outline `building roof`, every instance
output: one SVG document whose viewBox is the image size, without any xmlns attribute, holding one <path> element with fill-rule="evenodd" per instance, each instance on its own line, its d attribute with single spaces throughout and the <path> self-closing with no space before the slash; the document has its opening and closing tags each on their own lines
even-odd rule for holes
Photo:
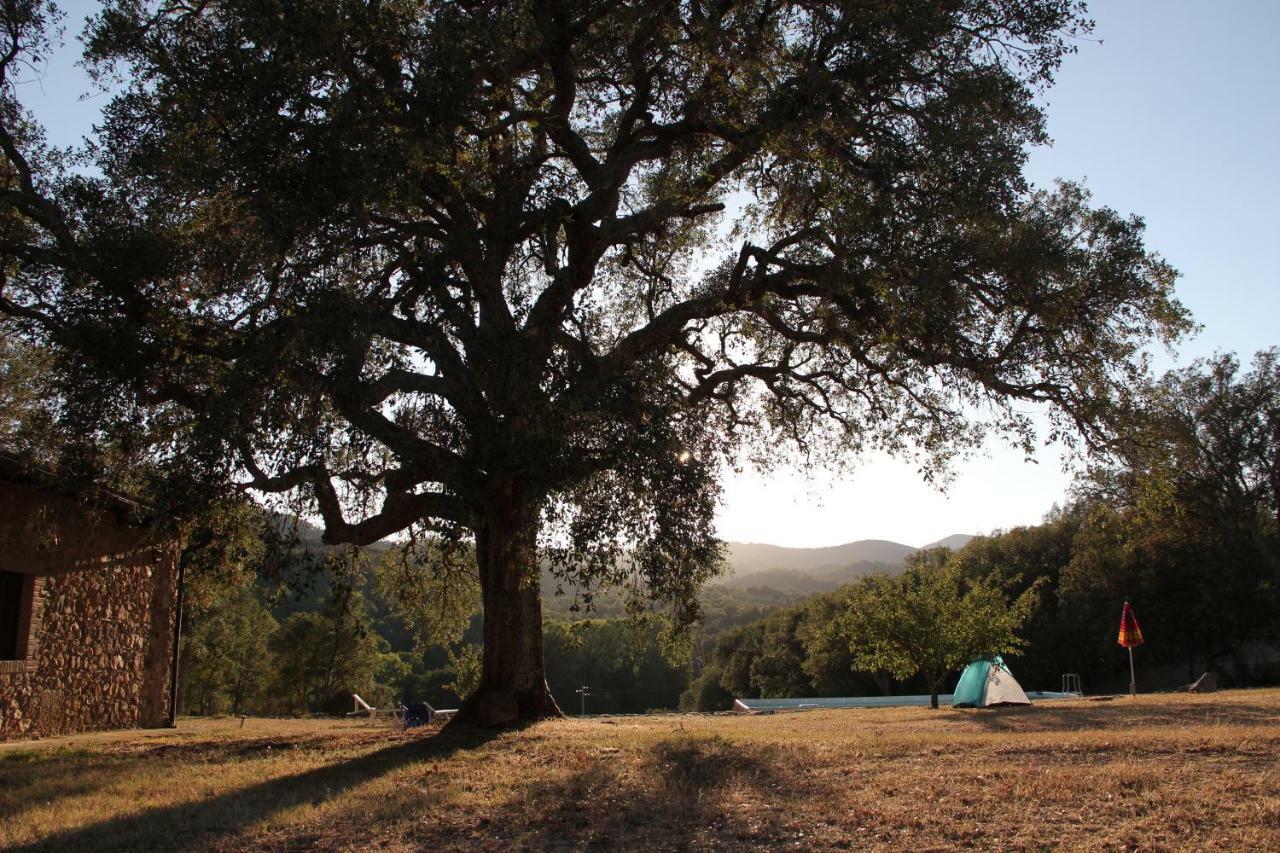
<svg viewBox="0 0 1280 853">
<path fill-rule="evenodd" d="M 168 548 L 178 544 L 175 536 L 155 509 L 139 499 L 99 485 L 85 484 L 35 465 L 7 452 L 0 452 L 0 549 L 4 570 L 35 575 L 56 575 L 115 566 L 154 562 L 157 548 Z"/>
<path fill-rule="evenodd" d="M 140 525 L 155 521 L 156 509 L 143 500 L 100 485 L 76 482 L 25 460 L 18 455 L 0 448 L 0 481 L 19 483 L 36 486 L 47 492 L 74 499 L 113 511 L 124 521 Z"/>
</svg>

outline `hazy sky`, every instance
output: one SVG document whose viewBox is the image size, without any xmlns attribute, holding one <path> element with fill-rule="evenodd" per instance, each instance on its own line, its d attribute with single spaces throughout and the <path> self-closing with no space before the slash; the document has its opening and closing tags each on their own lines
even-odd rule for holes
<svg viewBox="0 0 1280 853">
<path fill-rule="evenodd" d="M 1280 54 L 1273 41 L 1280 30 L 1280 4 L 1271 0 L 1196 2 L 1189 0 L 1109 0 L 1090 4 L 1097 31 L 1064 63 L 1054 88 L 1045 94 L 1053 147 L 1034 152 L 1028 171 L 1033 182 L 1046 187 L 1057 177 L 1086 181 L 1097 204 L 1142 216 L 1148 224 L 1148 244 L 1181 271 L 1178 294 L 1205 329 L 1176 354 L 1157 354 L 1161 370 L 1219 350 L 1239 352 L 1243 359 L 1262 347 L 1280 344 L 1280 167 L 1276 158 L 1280 133 Z M 995 446 L 984 456 L 960 464 L 946 496 L 923 484 L 911 464 L 869 457 L 844 476 L 780 474 L 767 478 L 749 474 L 728 479 L 719 525 L 723 538 L 799 546 L 830 545 L 863 538 L 884 538 L 918 546 L 957 532 L 977 533 L 1038 522 L 1050 506 L 1062 500 L 1071 477 L 1061 471 L 1059 453 L 1048 447 L 1030 464 L 1018 453 Z M 75 36 L 97 3 L 63 0 L 70 45 L 50 60 L 43 79 L 26 84 L 23 94 L 57 144 L 71 144 L 88 132 L 102 105 L 102 96 L 81 99 L 89 84 L 77 69 Z"/>
<path fill-rule="evenodd" d="M 1098 204 L 1145 218 L 1149 245 L 1181 272 L 1178 294 L 1204 329 L 1172 356 L 1156 353 L 1161 371 L 1222 350 L 1238 352 L 1246 362 L 1254 351 L 1280 343 L 1280 69 L 1275 37 L 1280 31 L 1280 2 L 1229 0 L 1214 3 L 1167 0 L 1114 0 L 1090 4 L 1095 41 L 1079 43 L 1079 53 L 1066 59 L 1053 88 L 1045 96 L 1052 147 L 1034 152 L 1028 174 L 1035 183 L 1048 187 L 1056 177 L 1085 181 Z M 1071 478 L 1061 472 L 1058 453 L 1042 450 L 1036 464 L 1024 464 L 1020 454 L 992 447 L 990 456 L 963 463 L 945 497 L 921 483 L 912 466 L 883 459 L 872 460 L 845 477 L 738 477 L 728 483 L 719 527 L 723 538 L 789 545 L 827 545 L 864 538 L 884 538 L 918 546 L 957 532 L 976 533 L 1038 522 L 1053 504 L 1062 500 Z"/>
</svg>

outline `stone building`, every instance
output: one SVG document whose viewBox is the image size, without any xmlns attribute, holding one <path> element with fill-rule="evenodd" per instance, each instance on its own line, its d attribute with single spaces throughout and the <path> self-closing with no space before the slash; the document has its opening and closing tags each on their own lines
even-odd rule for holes
<svg viewBox="0 0 1280 853">
<path fill-rule="evenodd" d="M 135 500 L 102 488 L 74 494 L 57 476 L 25 466 L 16 459 L 0 452 L 0 741 L 93 730 L 166 725 L 168 718 L 178 590 L 178 548 L 174 540 L 158 534 L 152 512 Z"/>
</svg>

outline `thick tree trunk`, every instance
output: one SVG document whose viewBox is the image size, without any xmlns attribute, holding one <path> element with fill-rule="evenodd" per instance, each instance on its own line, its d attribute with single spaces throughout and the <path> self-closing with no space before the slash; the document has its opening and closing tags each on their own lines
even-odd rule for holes
<svg viewBox="0 0 1280 853">
<path fill-rule="evenodd" d="M 516 497 L 516 489 L 508 488 L 490 503 L 485 522 L 476 533 L 476 553 L 482 591 L 484 626 L 483 662 L 481 682 L 475 693 L 464 702 L 457 716 L 458 723 L 488 726 L 512 725 L 543 718 L 563 716 L 548 688 L 545 676 L 539 573 L 536 559 L 537 509 Z"/>
</svg>

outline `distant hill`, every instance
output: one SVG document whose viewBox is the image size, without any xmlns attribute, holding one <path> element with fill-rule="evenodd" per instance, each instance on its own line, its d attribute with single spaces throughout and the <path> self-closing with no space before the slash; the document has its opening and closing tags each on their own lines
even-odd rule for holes
<svg viewBox="0 0 1280 853">
<path fill-rule="evenodd" d="M 757 543 L 726 542 L 728 571 L 712 583 L 739 590 L 776 591 L 785 597 L 804 596 L 830 591 L 877 571 L 898 572 L 910 555 L 921 549 L 888 540 L 866 539 L 834 546 L 814 548 L 796 548 Z M 575 585 L 556 579 L 544 569 L 542 581 L 544 596 L 558 603 L 572 601 Z M 320 540 L 321 529 L 301 521 L 299 532 L 303 548 L 314 553 L 325 550 Z M 954 534 L 923 546 L 924 549 L 943 547 L 958 550 L 975 537 L 965 534 Z M 385 540 L 369 547 L 376 552 L 395 547 Z M 322 582 L 312 596 L 322 596 L 327 590 L 327 582 Z M 554 590 L 561 588 L 568 596 L 555 596 Z M 602 600 L 603 610 L 610 611 L 611 607 Z"/>
<path fill-rule="evenodd" d="M 772 590 L 802 597 L 833 590 L 862 574 L 867 574 L 879 570 L 889 570 L 890 567 L 864 563 L 859 565 L 865 567 L 865 571 L 859 572 L 852 569 L 847 573 L 847 579 L 841 579 L 846 574 L 833 569 L 830 574 L 817 575 L 798 570 L 779 568 L 773 568 L 744 575 L 726 575 L 713 580 L 711 584 L 746 593 L 755 591 Z"/>
<path fill-rule="evenodd" d="M 818 548 L 793 548 L 755 543 L 726 542 L 729 572 L 714 582 L 736 588 L 766 587 L 812 594 L 833 590 L 858 578 L 879 571 L 895 572 L 900 570 L 908 557 L 919 549 L 899 543 L 883 540 L 860 540 L 842 545 Z M 974 537 L 963 534 L 956 534 L 929 544 L 926 548 L 943 547 L 959 549 Z"/>
<path fill-rule="evenodd" d="M 837 569 L 857 563 L 897 565 L 917 549 L 902 544 L 883 540 L 862 540 L 835 546 L 816 548 L 792 548 L 765 544 L 728 542 L 728 559 L 735 575 L 749 574 L 768 569 L 781 568 L 810 572 Z"/>
<path fill-rule="evenodd" d="M 943 547 L 953 550 L 958 550 L 962 548 L 976 537 L 966 534 L 953 534 L 937 541 L 928 544 L 922 547 L 922 550 Z"/>
</svg>

